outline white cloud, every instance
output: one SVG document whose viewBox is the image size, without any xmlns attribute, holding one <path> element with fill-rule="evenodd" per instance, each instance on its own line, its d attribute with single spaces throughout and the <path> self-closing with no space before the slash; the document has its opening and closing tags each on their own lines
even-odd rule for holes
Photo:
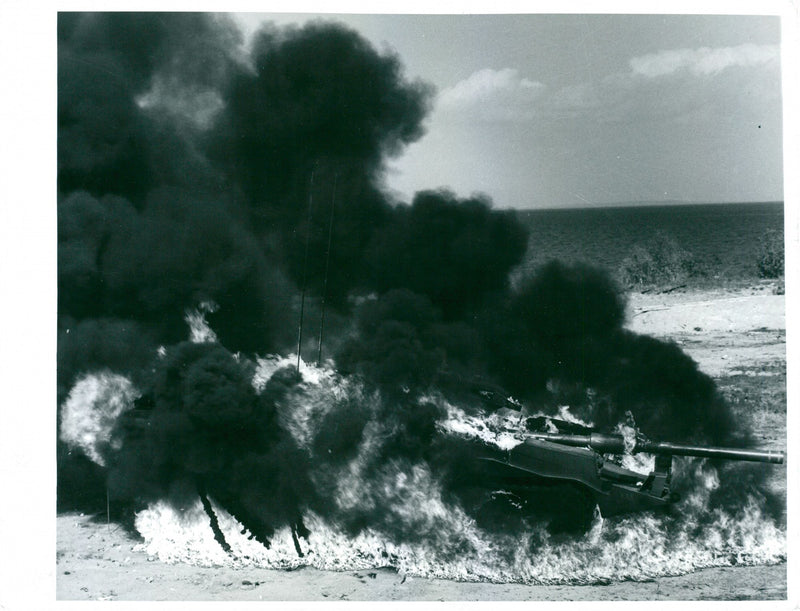
<svg viewBox="0 0 800 611">
<path fill-rule="evenodd" d="M 437 109 L 449 113 L 468 114 L 472 119 L 487 121 L 511 121 L 528 119 L 535 115 L 534 104 L 546 87 L 542 83 L 520 76 L 518 70 L 509 68 L 499 70 L 483 69 L 478 71 L 451 87 L 441 91 L 437 99 Z"/>
<path fill-rule="evenodd" d="M 674 49 L 632 58 L 629 63 L 633 74 L 651 78 L 673 74 L 677 72 L 687 70 L 695 75 L 706 75 L 715 74 L 731 67 L 746 67 L 771 64 L 777 65 L 780 56 L 779 45 L 772 45 L 743 44 L 738 46 L 713 48 L 705 47 L 694 49 Z"/>
<path fill-rule="evenodd" d="M 630 123 L 636 121 L 660 122 L 665 120 L 694 121 L 708 120 L 709 115 L 742 119 L 746 116 L 757 121 L 757 116 L 770 116 L 770 112 L 780 113 L 780 51 L 778 45 L 743 44 L 729 47 L 666 50 L 633 58 L 629 62 L 630 70 L 608 75 L 595 81 L 571 85 L 548 93 L 536 102 L 541 116 L 561 120 L 585 117 L 593 120 Z M 750 92 L 747 96 L 740 95 L 744 91 Z"/>
</svg>

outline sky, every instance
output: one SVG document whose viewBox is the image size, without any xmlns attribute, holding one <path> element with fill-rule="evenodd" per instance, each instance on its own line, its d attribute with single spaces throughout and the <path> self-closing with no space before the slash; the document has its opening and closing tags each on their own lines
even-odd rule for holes
<svg viewBox="0 0 800 611">
<path fill-rule="evenodd" d="M 445 187 L 464 197 L 477 191 L 489 195 L 497 207 L 529 208 L 574 207 L 613 203 L 663 201 L 696 202 L 783 201 L 783 185 L 780 22 L 779 16 L 677 15 L 544 15 L 540 14 L 486 15 L 267 14 L 239 13 L 233 15 L 248 35 L 266 20 L 282 25 L 323 17 L 345 23 L 359 32 L 379 50 L 398 54 L 410 80 L 420 79 L 434 86 L 437 92 L 424 137 L 389 162 L 386 186 L 408 201 L 417 190 Z"/>
</svg>

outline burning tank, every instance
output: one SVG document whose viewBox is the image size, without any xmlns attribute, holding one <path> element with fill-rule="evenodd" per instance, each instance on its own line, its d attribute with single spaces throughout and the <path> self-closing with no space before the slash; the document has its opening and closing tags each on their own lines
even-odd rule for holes
<svg viewBox="0 0 800 611">
<path fill-rule="evenodd" d="M 471 488 L 481 507 L 478 514 L 488 521 L 512 512 L 546 520 L 551 532 L 578 532 L 588 530 L 597 511 L 604 517 L 654 510 L 669 510 L 680 496 L 671 489 L 673 457 L 693 457 L 717 460 L 783 464 L 786 456 L 780 451 L 685 445 L 651 440 L 633 428 L 627 427 L 620 433 L 604 433 L 583 424 L 548 416 L 525 417 L 517 410 L 502 407 L 497 413 L 508 422 L 518 424 L 513 434 L 517 442 L 502 448 L 488 443 L 474 446 L 476 459 L 464 479 L 472 482 Z M 628 467 L 628 463 L 644 464 L 646 460 L 622 461 L 622 457 L 632 458 L 638 454 L 649 454 L 654 460 L 648 473 Z"/>
</svg>

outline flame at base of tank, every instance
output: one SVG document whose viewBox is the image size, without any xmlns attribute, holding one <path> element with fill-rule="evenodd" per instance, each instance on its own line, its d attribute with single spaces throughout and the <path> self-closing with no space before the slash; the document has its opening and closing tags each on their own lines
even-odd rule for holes
<svg viewBox="0 0 800 611">
<path fill-rule="evenodd" d="M 208 518 L 199 502 L 183 512 L 159 502 L 136 515 L 136 527 L 145 539 L 139 549 L 167 563 L 181 562 L 207 566 L 253 566 L 272 569 L 290 569 L 304 566 L 337 571 L 388 567 L 410 576 L 471 581 L 537 584 L 586 584 L 628 580 L 641 581 L 661 576 L 678 575 L 704 568 L 739 565 L 773 564 L 785 561 L 785 534 L 764 516 L 754 499 L 738 516 L 716 511 L 714 526 L 697 529 L 689 519 L 678 524 L 648 513 L 616 520 L 596 518 L 591 530 L 584 537 L 561 539 L 550 537 L 544 528 L 510 535 L 484 532 L 455 509 L 452 528 L 445 525 L 434 539 L 397 544 L 369 528 L 351 537 L 311 512 L 303 518 L 310 532 L 307 540 L 301 540 L 304 556 L 298 556 L 288 527 L 276 532 L 269 549 L 250 538 L 243 526 L 218 506 L 213 506 L 225 537 L 232 550 L 228 553 L 215 541 Z"/>
<path fill-rule="evenodd" d="M 646 513 L 603 519 L 597 511 L 589 531 L 583 535 L 551 535 L 543 523 L 525 522 L 521 530 L 485 531 L 461 506 L 445 493 L 443 486 L 424 461 L 388 460 L 378 471 L 366 469 L 384 431 L 374 423 L 367 427 L 357 455 L 333 474 L 338 482 L 332 500 L 335 506 L 326 517 L 309 510 L 302 519 L 310 534 L 299 541 L 303 555 L 298 555 L 290 527 L 277 530 L 266 548 L 251 537 L 246 528 L 217 503 L 211 503 L 231 552 L 227 554 L 215 540 L 209 518 L 199 502 L 182 512 L 161 501 L 136 514 L 136 527 L 144 538 L 143 550 L 165 562 L 288 569 L 303 566 L 340 571 L 387 567 L 409 576 L 470 581 L 537 584 L 590 584 L 683 574 L 703 568 L 738 565 L 775 564 L 786 560 L 785 529 L 768 516 L 759 497 L 750 496 L 732 508 L 714 507 L 711 497 L 721 487 L 718 473 L 703 460 L 685 460 L 680 465 L 692 485 L 674 514 Z M 494 413 L 462 409 L 437 395 L 419 397 L 418 401 L 437 402 L 447 416 L 437 425 L 441 435 L 474 440 L 508 449 L 521 441 L 508 428 L 511 423 Z M 347 385 L 330 370 L 302 365 L 306 400 L 294 404 L 287 426 L 301 442 L 308 439 L 333 396 L 363 392 Z M 381 519 L 354 534 L 336 520 L 342 516 L 372 511 L 380 509 Z M 260 378 L 268 378 L 285 360 L 260 362 Z M 359 397 L 360 401 L 377 401 L 377 397 Z"/>
</svg>

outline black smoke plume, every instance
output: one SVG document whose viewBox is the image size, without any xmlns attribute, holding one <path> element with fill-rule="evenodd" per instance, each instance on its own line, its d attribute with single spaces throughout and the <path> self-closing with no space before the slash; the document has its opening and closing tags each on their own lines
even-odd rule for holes
<svg viewBox="0 0 800 611">
<path fill-rule="evenodd" d="M 187 337 L 186 314 L 201 308 L 220 343 L 235 352 L 260 353 L 289 350 L 294 341 L 300 294 L 308 288 L 309 311 L 320 312 L 319 298 L 347 312 L 347 295 L 353 286 L 371 289 L 363 254 L 374 233 L 394 212 L 380 186 L 385 158 L 419 137 L 430 100 L 430 87 L 405 80 L 398 57 L 379 53 L 354 32 L 337 25 L 318 23 L 302 29 L 263 29 L 247 52 L 236 27 L 224 17 L 198 14 L 61 13 L 58 22 L 58 173 L 59 405 L 80 375 L 106 369 L 126 374 L 143 388 L 157 350 Z M 341 313 L 331 313 L 332 329 L 345 328 Z M 61 481 L 63 490 L 80 487 L 80 481 Z M 164 427 L 183 426 L 166 419 Z"/>
<path fill-rule="evenodd" d="M 319 22 L 297 29 L 263 29 L 255 37 L 248 67 L 236 72 L 223 95 L 225 106 L 212 132 L 212 150 L 247 194 L 256 219 L 263 206 L 275 209 L 291 224 L 296 223 L 305 210 L 298 203 L 307 192 L 310 173 L 317 164 L 342 162 L 343 167 L 357 170 L 366 178 L 377 178 L 387 155 L 395 154 L 422 135 L 421 122 L 428 109 L 428 87 L 420 83 L 405 83 L 400 62 L 396 56 L 378 54 L 359 34 L 336 25 Z"/>
<path fill-rule="evenodd" d="M 477 197 L 461 200 L 445 190 L 417 193 L 411 206 L 399 206 L 389 223 L 376 233 L 367 255 L 372 274 L 372 284 L 381 291 L 396 288 L 405 288 L 426 296 L 442 313 L 448 321 L 464 316 L 468 310 L 483 305 L 487 296 L 504 293 L 508 288 L 508 276 L 511 269 L 522 261 L 527 245 L 527 231 L 516 218 L 514 211 L 492 211 L 489 199 Z"/>
<path fill-rule="evenodd" d="M 142 355 L 146 343 L 151 358 L 158 345 L 173 343 L 186 337 L 185 313 L 204 303 L 213 304 L 213 318 L 218 337 L 234 350 L 272 350 L 287 338 L 280 336 L 292 291 L 279 265 L 261 249 L 224 186 L 223 174 L 209 162 L 202 149 L 201 138 L 221 100 L 221 90 L 239 58 L 241 38 L 236 27 L 225 18 L 198 14 L 61 13 L 58 24 L 58 126 L 59 324 L 64 350 L 59 352 L 61 386 L 70 384 L 83 368 L 100 365 L 120 370 L 118 355 L 129 344 L 133 355 Z M 94 320 L 118 322 L 113 333 L 85 335 Z M 79 352 L 90 352 L 92 357 L 81 366 Z M 124 334 L 140 336 L 133 343 Z"/>
<path fill-rule="evenodd" d="M 209 154 L 243 192 L 253 229 L 260 235 L 277 235 L 279 251 L 292 277 L 299 285 L 303 279 L 319 292 L 325 284 L 333 301 L 340 304 L 349 289 L 364 284 L 364 250 L 375 228 L 384 224 L 393 212 L 379 187 L 385 160 L 422 135 L 422 121 L 429 108 L 430 88 L 422 83 L 405 81 L 400 61 L 395 55 L 379 54 L 355 32 L 333 24 L 318 22 L 296 29 L 265 28 L 256 34 L 247 66 L 235 72 L 223 94 L 224 107 L 209 135 Z M 334 247 L 328 265 L 325 246 L 332 225 Z M 309 242 L 312 258 L 304 256 Z M 336 223 L 329 223 L 333 206 Z"/>
<path fill-rule="evenodd" d="M 346 341 L 337 356 L 337 365 L 343 373 L 357 373 L 376 385 L 385 393 L 418 393 L 443 384 L 448 375 L 477 375 L 483 370 L 481 338 L 477 330 L 464 321 L 447 322 L 443 320 L 440 311 L 424 296 L 405 289 L 394 289 L 373 300 L 365 302 L 359 309 L 356 323 L 357 335 Z"/>
<path fill-rule="evenodd" d="M 59 310 L 62 332 L 87 319 L 130 320 L 129 328 L 143 328 L 156 345 L 174 343 L 185 336 L 184 312 L 206 302 L 214 305 L 208 320 L 226 347 L 249 352 L 277 350 L 291 344 L 286 315 L 294 314 L 289 298 L 307 284 L 312 293 L 326 290 L 329 303 L 343 307 L 350 287 L 368 285 L 362 254 L 373 233 L 393 212 L 379 186 L 384 158 L 420 136 L 430 93 L 426 85 L 405 82 L 398 58 L 379 54 L 354 32 L 333 24 L 318 24 L 299 30 L 266 29 L 256 36 L 251 53 L 244 53 L 236 27 L 224 18 L 197 14 L 64 14 L 59 16 Z M 67 386 L 78 366 L 65 369 Z M 114 352 L 97 348 L 95 354 Z"/>
<path fill-rule="evenodd" d="M 276 391 L 270 388 L 258 394 L 252 384 L 253 366 L 238 358 L 218 344 L 183 342 L 170 349 L 154 369 L 154 375 L 143 406 L 127 414 L 116 433 L 122 440 L 121 450 L 109 456 L 111 493 L 117 498 L 128 499 L 139 504 L 163 498 L 182 504 L 194 502 L 198 494 L 210 496 L 249 527 L 254 536 L 267 545 L 275 527 L 299 524 L 303 509 L 313 496 L 304 466 L 305 457 L 291 441 L 278 420 L 275 401 Z"/>
<path fill-rule="evenodd" d="M 232 23 L 222 18 L 190 13 L 101 13 L 93 14 L 59 13 L 58 25 L 58 187 L 61 194 L 83 189 L 97 196 L 111 194 L 123 196 L 138 204 L 152 188 L 166 184 L 197 186 L 214 184 L 215 173 L 197 152 L 192 140 L 197 135 L 195 124 L 207 109 L 186 107 L 186 103 L 201 96 L 213 108 L 215 93 L 229 72 L 241 37 Z"/>
<path fill-rule="evenodd" d="M 566 399 L 599 427 L 606 429 L 625 421 L 625 412 L 630 411 L 641 429 L 674 441 L 708 443 L 722 445 L 747 443 L 748 439 L 737 429 L 733 415 L 718 392 L 712 379 L 698 369 L 697 364 L 673 343 L 633 333 L 623 328 L 626 302 L 622 291 L 606 271 L 583 264 L 552 262 L 541 267 L 512 294 L 500 316 L 492 315 L 487 325 L 487 336 L 491 344 L 492 366 L 503 384 L 522 397 L 561 401 Z"/>
<path fill-rule="evenodd" d="M 221 341 L 235 350 L 256 351 L 275 346 L 287 321 L 289 287 L 280 269 L 268 260 L 253 238 L 222 205 L 184 192 L 162 188 L 150 193 L 140 213 L 125 199 L 108 195 L 98 200 L 84 191 L 73 193 L 59 203 L 59 307 L 63 327 L 68 316 L 78 322 L 108 318 L 135 321 L 131 328 L 142 327 L 160 343 L 175 343 L 186 336 L 185 311 L 205 303 L 213 303 L 217 311 L 210 315 Z M 113 342 L 116 338 L 109 334 L 106 341 Z"/>
<path fill-rule="evenodd" d="M 398 391 L 415 394 L 432 386 L 442 386 L 454 378 L 486 377 L 486 347 L 475 320 L 509 292 L 509 271 L 521 261 L 526 249 L 527 233 L 512 211 L 494 211 L 486 198 L 459 199 L 447 191 L 419 192 L 410 206 L 400 205 L 386 224 L 375 232 L 366 254 L 371 276 L 371 284 L 380 294 L 377 298 L 366 300 L 357 311 L 355 335 L 345 342 L 337 355 L 337 365 L 345 372 L 357 372 L 380 387 L 384 393 Z"/>
</svg>

